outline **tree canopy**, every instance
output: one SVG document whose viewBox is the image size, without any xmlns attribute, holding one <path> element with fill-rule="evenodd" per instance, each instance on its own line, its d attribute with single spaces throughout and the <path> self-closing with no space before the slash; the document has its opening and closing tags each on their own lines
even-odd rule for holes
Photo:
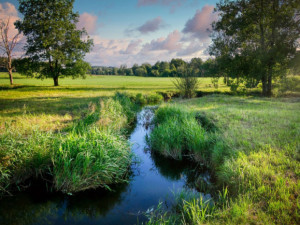
<svg viewBox="0 0 300 225">
<path fill-rule="evenodd" d="M 15 23 L 16 27 L 26 36 L 27 40 L 25 48 L 27 58 L 19 61 L 22 68 L 18 70 L 27 75 L 32 76 L 36 76 L 40 78 L 53 78 L 55 86 L 58 86 L 58 77 L 69 76 L 76 77 L 85 75 L 90 66 L 88 63 L 83 61 L 85 54 L 90 51 L 93 44 L 92 40 L 88 36 L 85 30 L 78 30 L 76 27 L 79 17 L 78 13 L 73 11 L 74 0 L 54 0 L 50 1 L 28 0 L 19 0 L 19 10 L 24 16 L 23 20 Z"/>
<path fill-rule="evenodd" d="M 270 96 L 272 93 L 272 83 L 274 79 L 285 76 L 289 67 L 289 62 L 295 57 L 298 46 L 299 48 L 300 28 L 300 0 L 224 0 L 217 4 L 216 10 L 219 14 L 220 19 L 212 25 L 214 32 L 212 36 L 213 40 L 213 44 L 210 48 L 211 55 L 215 56 L 218 63 L 220 74 L 225 77 L 233 78 L 233 82 L 239 83 L 240 82 L 245 82 L 246 86 L 254 86 L 261 82 L 264 95 Z"/>
</svg>

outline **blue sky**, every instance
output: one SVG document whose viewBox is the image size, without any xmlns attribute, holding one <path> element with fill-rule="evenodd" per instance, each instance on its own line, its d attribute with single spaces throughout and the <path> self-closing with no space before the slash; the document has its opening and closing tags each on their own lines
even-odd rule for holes
<svg viewBox="0 0 300 225">
<path fill-rule="evenodd" d="M 215 21 L 217 17 L 213 12 L 213 8 L 218 0 L 210 0 L 206 1 L 202 0 L 75 0 L 74 9 L 80 13 L 80 21 L 78 25 L 79 28 L 85 27 L 89 34 L 94 40 L 95 45 L 93 51 L 86 56 L 86 60 L 93 65 L 116 66 L 123 64 L 130 66 L 134 63 L 139 63 L 148 62 L 152 64 L 157 61 L 166 60 L 171 60 L 171 58 L 182 58 L 188 61 L 193 57 L 201 57 L 204 59 L 209 57 L 205 51 L 210 42 L 209 33 L 211 21 Z M 18 8 L 18 0 L 0 1 L 4 13 L 13 7 Z M 9 6 L 7 2 L 11 3 Z"/>
</svg>

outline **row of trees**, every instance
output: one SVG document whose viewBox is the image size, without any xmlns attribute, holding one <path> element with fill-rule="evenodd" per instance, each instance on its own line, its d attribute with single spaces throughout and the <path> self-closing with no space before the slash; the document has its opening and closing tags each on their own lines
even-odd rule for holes
<svg viewBox="0 0 300 225">
<path fill-rule="evenodd" d="M 209 59 L 203 62 L 201 58 L 194 58 L 189 62 L 176 58 L 178 59 L 173 59 L 169 62 L 165 61 L 159 61 L 152 65 L 148 63 L 143 63 L 142 65 L 134 64 L 130 69 L 125 65 L 121 65 L 119 68 L 115 67 L 106 67 L 96 66 L 91 68 L 90 73 L 94 75 L 120 75 L 133 76 L 156 77 L 175 77 L 180 76 L 183 72 L 187 70 L 191 71 L 191 75 L 197 77 L 209 77 L 215 75 L 215 59 Z"/>
<path fill-rule="evenodd" d="M 194 58 L 189 62 L 179 59 L 173 59 L 169 62 L 160 61 L 152 65 L 145 63 L 140 66 L 136 64 L 130 69 L 124 64 L 120 68 L 106 67 L 96 67 L 91 69 L 89 64 L 83 61 L 85 54 L 90 51 L 93 43 L 85 31 L 76 29 L 76 25 L 80 14 L 73 12 L 74 0 L 55 0 L 51 1 L 19 0 L 19 10 L 23 15 L 23 19 L 15 23 L 16 28 L 26 36 L 26 57 L 15 61 L 17 71 L 25 75 L 40 78 L 52 78 L 55 86 L 58 86 L 58 78 L 66 76 L 76 77 L 80 76 L 84 77 L 88 69 L 93 74 L 150 76 L 155 77 L 188 77 L 210 76 L 216 79 L 223 77 L 226 84 L 234 88 L 242 84 L 250 88 L 256 87 L 260 82 L 262 86 L 263 95 L 271 96 L 274 80 L 284 78 L 291 71 L 299 72 L 300 56 L 299 52 L 300 26 L 300 0 L 223 0 L 218 3 L 215 10 L 219 16 L 218 22 L 213 23 L 212 43 L 208 49 L 212 58 L 204 62 L 199 58 Z M 19 34 L 10 40 L 8 38 L 8 23 L 1 22 L 1 41 L 0 48 L 7 54 L 6 67 L 9 73 L 12 85 L 12 73 L 13 67 L 11 53 L 16 44 Z"/>
</svg>

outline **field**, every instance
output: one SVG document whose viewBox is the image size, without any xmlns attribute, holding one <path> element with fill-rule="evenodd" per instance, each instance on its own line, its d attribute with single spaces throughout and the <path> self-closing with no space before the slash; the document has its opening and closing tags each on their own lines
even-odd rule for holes
<svg viewBox="0 0 300 225">
<path fill-rule="evenodd" d="M 215 185 L 223 196 L 221 203 L 217 201 L 213 209 L 199 201 L 181 201 L 175 211 L 152 213 L 150 223 L 159 224 L 185 223 L 190 224 L 295 224 L 299 223 L 300 181 L 299 153 L 300 145 L 300 97 L 278 98 L 267 98 L 248 96 L 232 96 L 217 94 L 188 100 L 178 99 L 162 104 L 161 108 L 173 106 L 198 116 L 202 122 L 203 132 L 209 134 L 209 151 L 199 153 L 199 157 L 194 159 L 199 162 L 206 161 L 216 179 Z M 47 154 L 53 150 L 53 146 L 60 146 L 71 152 L 68 146 L 84 143 L 86 138 L 103 140 L 108 138 L 115 141 L 117 146 L 111 146 L 105 141 L 104 145 L 109 146 L 115 156 L 122 153 L 128 161 L 130 156 L 125 154 L 127 147 L 122 139 L 115 139 L 125 134 L 124 130 L 138 109 L 127 97 L 115 95 L 115 91 L 126 92 L 137 102 L 136 94 L 153 95 L 157 92 L 174 91 L 174 86 L 171 78 L 155 78 L 112 76 L 87 76 L 85 80 L 79 79 L 73 80 L 69 78 L 59 80 L 61 86 L 53 87 L 53 81 L 49 79 L 44 81 L 15 76 L 15 87 L 9 87 L 6 73 L 0 73 L 0 127 L 1 131 L 0 168 L 3 176 L 11 167 L 6 162 L 10 157 L 20 157 L 14 162 L 37 167 L 35 171 L 28 171 L 24 174 L 31 174 L 46 169 L 43 163 L 53 157 Z M 60 178 L 74 175 L 61 170 L 57 165 L 57 182 L 58 190 L 74 191 L 77 185 L 63 186 Z M 199 90 L 207 92 L 215 91 L 210 78 L 199 78 Z M 86 124 L 95 123 L 101 126 L 92 129 L 98 129 L 105 134 L 97 136 L 97 130 L 87 132 Z M 28 154 L 25 159 L 17 150 L 31 148 L 40 154 Z M 63 154 L 55 161 L 62 164 L 73 155 Z M 230 91 L 220 81 L 219 92 Z M 92 155 L 96 146 L 85 146 Z M 111 122 L 114 118 L 119 127 L 113 127 Z M 68 136 L 57 137 L 57 132 Z M 78 168 L 70 167 L 74 174 Z M 47 151 L 40 153 L 44 146 Z M 119 174 L 120 182 L 124 175 Z M 107 132 L 107 126 L 113 133 Z M 85 166 L 83 161 L 77 164 Z M 69 131 L 70 126 L 75 134 Z M 209 126 L 215 128 L 209 131 Z M 93 166 L 92 171 L 98 171 Z M 190 127 L 194 127 L 193 120 Z M 37 159 L 41 162 L 33 163 Z M 95 181 L 92 185 L 98 185 Z"/>
<path fill-rule="evenodd" d="M 90 102 L 97 102 L 100 97 L 104 97 L 113 96 L 116 91 L 125 91 L 131 93 L 141 93 L 148 94 L 163 91 L 170 91 L 175 90 L 171 78 L 156 78 L 136 77 L 114 76 L 89 76 L 85 79 L 75 79 L 67 78 L 59 80 L 61 86 L 57 87 L 53 87 L 53 83 L 52 79 L 48 79 L 42 80 L 26 78 L 17 74 L 14 77 L 16 85 L 12 88 L 9 87 L 9 82 L 5 73 L 0 73 L 0 126 L 3 127 L 4 122 L 14 121 L 16 123 L 22 123 L 22 126 L 32 126 L 37 125 L 44 130 L 54 129 L 58 127 L 62 127 L 80 116 L 82 110 L 85 110 Z M 199 88 L 204 91 L 214 91 L 210 78 L 201 78 Z M 223 84 L 218 90 L 229 90 Z"/>
</svg>

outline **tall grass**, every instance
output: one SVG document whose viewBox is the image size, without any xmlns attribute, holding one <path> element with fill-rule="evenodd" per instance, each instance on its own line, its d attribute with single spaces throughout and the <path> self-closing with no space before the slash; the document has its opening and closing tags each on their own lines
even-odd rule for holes
<svg viewBox="0 0 300 225">
<path fill-rule="evenodd" d="M 57 143 L 56 150 L 53 156 L 53 172 L 55 188 L 67 193 L 71 192 L 71 193 L 93 188 L 102 187 L 109 189 L 109 185 L 116 183 L 124 182 L 126 180 L 126 176 L 131 160 L 130 146 L 126 139 L 112 132 L 106 131 L 101 131 L 96 128 L 91 128 L 82 134 L 80 134 L 73 132 L 62 138 L 61 142 Z"/>
<path fill-rule="evenodd" d="M 210 196 L 201 194 L 193 191 L 182 190 L 174 194 L 174 202 L 168 209 L 163 206 L 161 201 L 155 208 L 150 209 L 145 212 L 145 216 L 149 219 L 146 224 L 150 225 L 159 224 L 182 224 L 187 225 L 194 224 L 206 224 L 211 222 L 223 209 L 227 211 L 229 204 L 228 193 L 227 189 L 224 189 L 218 193 L 217 197 L 214 201 Z"/>
<path fill-rule="evenodd" d="M 9 125 L 5 128 L 5 132 L 0 134 L 0 194 L 9 190 L 11 183 L 19 185 L 27 179 L 33 176 L 37 177 L 37 176 L 49 171 L 51 162 L 51 151 L 52 147 L 51 144 L 53 141 L 53 133 L 49 132 L 45 133 L 41 132 L 37 129 L 32 130 L 31 134 L 25 134 L 18 130 L 9 127 Z"/>
<path fill-rule="evenodd" d="M 176 106 L 163 106 L 158 109 L 155 114 L 154 122 L 156 126 L 150 136 L 149 141 L 151 146 L 153 150 L 157 151 L 166 156 L 171 157 L 177 159 L 181 159 L 183 155 L 189 155 L 196 159 L 200 161 L 205 161 L 209 154 L 210 146 L 213 141 L 213 135 L 207 132 L 203 128 L 196 119 L 194 114 L 186 109 L 182 107 Z"/>
<path fill-rule="evenodd" d="M 80 120 L 76 120 L 69 128 L 61 131 L 54 132 L 50 131 L 46 132 L 37 128 L 29 130 L 19 131 L 8 123 L 5 131 L 0 134 L 0 192 L 4 193 L 10 191 L 12 186 L 18 185 L 30 178 L 45 174 L 51 174 L 53 178 L 53 183 L 56 190 L 68 193 L 76 192 L 92 188 L 102 187 L 109 189 L 111 184 L 119 183 L 125 181 L 129 166 L 131 162 L 132 156 L 130 152 L 130 146 L 125 136 L 135 120 L 136 113 L 140 107 L 127 93 L 118 93 L 112 98 L 101 99 L 97 102 L 91 102 L 86 110 L 82 112 L 83 114 Z"/>
</svg>

